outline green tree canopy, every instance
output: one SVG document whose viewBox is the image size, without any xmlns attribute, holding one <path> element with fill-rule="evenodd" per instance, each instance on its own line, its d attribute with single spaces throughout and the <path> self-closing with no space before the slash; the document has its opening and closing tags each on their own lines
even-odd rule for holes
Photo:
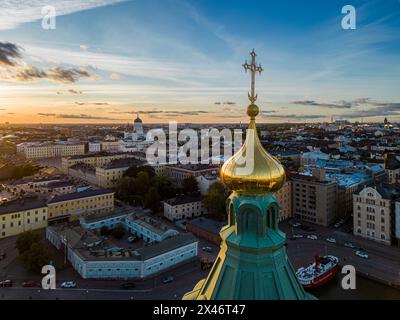
<svg viewBox="0 0 400 320">
<path fill-rule="evenodd" d="M 48 264 L 49 258 L 49 254 L 47 250 L 43 245 L 43 244 L 39 242 L 34 242 L 36 243 L 31 244 L 30 248 L 19 255 L 18 259 L 25 265 L 25 267 L 31 271 L 36 272 L 40 272 L 43 266 L 47 264 Z"/>
<path fill-rule="evenodd" d="M 209 215 L 214 218 L 221 221 L 226 219 L 226 199 L 225 188 L 221 182 L 216 181 L 210 185 L 207 195 L 204 196 L 203 201 L 204 206 L 207 210 Z"/>
<path fill-rule="evenodd" d="M 191 193 L 198 192 L 199 190 L 198 183 L 195 177 L 194 176 L 190 176 L 184 179 L 183 178 L 182 184 L 183 192 L 186 193 Z"/>
<path fill-rule="evenodd" d="M 156 213 L 159 211 L 160 207 L 160 195 L 159 195 L 156 187 L 152 187 L 148 190 L 150 191 L 146 194 L 144 203 L 145 207 L 150 209 L 154 212 L 152 213 Z"/>
<path fill-rule="evenodd" d="M 29 250 L 30 249 L 32 244 L 40 242 L 42 238 L 41 234 L 37 232 L 33 231 L 26 231 L 24 232 L 19 234 L 16 240 L 16 247 L 20 255 Z"/>
</svg>

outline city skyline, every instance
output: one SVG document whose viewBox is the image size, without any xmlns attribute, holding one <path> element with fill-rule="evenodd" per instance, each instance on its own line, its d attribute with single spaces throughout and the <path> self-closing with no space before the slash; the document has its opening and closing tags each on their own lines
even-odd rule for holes
<svg viewBox="0 0 400 320">
<path fill-rule="evenodd" d="M 352 1 L 357 13 L 357 30 L 343 30 L 341 26 L 343 1 L 324 3 L 309 0 L 307 5 L 284 1 L 276 3 L 255 0 L 245 4 L 225 1 L 145 1 L 95 0 L 88 2 L 73 0 L 66 5 L 65 1 L 22 1 L 9 1 L 0 5 L 0 116 L 3 123 L 130 123 L 138 112 L 146 123 L 164 123 L 170 120 L 195 123 L 231 123 L 245 121 L 246 95 L 250 81 L 240 66 L 253 46 L 266 73 L 258 82 L 259 123 L 306 122 L 321 122 L 336 119 L 382 121 L 385 116 L 394 121 L 400 120 L 399 74 L 400 36 L 400 2 L 393 0 L 382 3 L 378 1 Z M 57 8 L 56 30 L 43 30 L 41 23 L 41 9 L 45 3 Z"/>
</svg>

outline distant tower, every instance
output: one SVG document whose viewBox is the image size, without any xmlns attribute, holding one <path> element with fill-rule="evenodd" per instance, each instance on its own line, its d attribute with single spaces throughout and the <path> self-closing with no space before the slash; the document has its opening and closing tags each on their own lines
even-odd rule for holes
<svg viewBox="0 0 400 320">
<path fill-rule="evenodd" d="M 386 117 L 384 119 L 384 125 L 387 126 L 388 125 L 388 121 Z"/>
<path fill-rule="evenodd" d="M 285 181 L 285 170 L 277 160 L 264 150 L 258 137 L 255 119 L 259 112 L 259 108 L 255 104 L 257 97 L 255 93 L 255 73 L 264 71 L 260 65 L 256 65 L 255 59 L 256 55 L 253 49 L 251 53 L 252 59 L 251 64 L 245 63 L 244 68 L 251 71 L 251 92 L 249 96 L 250 104 L 247 108 L 247 115 L 251 118 L 245 141 L 241 149 L 224 164 L 221 170 L 221 180 L 232 192 L 227 202 L 228 220 L 228 225 L 221 229 L 220 235 L 222 239 L 221 249 L 215 262 L 207 278 L 200 281 L 191 292 L 184 295 L 183 300 L 297 300 L 314 299 L 314 297 L 306 293 L 299 282 L 286 253 L 285 244 L 286 238 L 284 233 L 278 229 L 279 213 L 279 205 L 274 193 L 282 187 Z"/>
<path fill-rule="evenodd" d="M 143 125 L 142 121 L 139 117 L 139 114 L 137 114 L 137 118 L 134 121 L 134 134 L 135 132 L 137 137 L 138 137 L 142 135 L 143 135 Z"/>
</svg>

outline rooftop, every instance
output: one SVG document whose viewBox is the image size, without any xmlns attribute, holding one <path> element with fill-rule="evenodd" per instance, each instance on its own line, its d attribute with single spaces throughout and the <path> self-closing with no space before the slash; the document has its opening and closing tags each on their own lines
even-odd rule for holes
<svg viewBox="0 0 400 320">
<path fill-rule="evenodd" d="M 4 203 L 0 205 L 0 215 L 16 212 L 34 209 L 39 208 L 46 207 L 46 203 L 44 199 L 35 197 L 27 197 L 25 198 L 12 200 Z"/>
<path fill-rule="evenodd" d="M 72 200 L 77 199 L 90 197 L 108 194 L 114 193 L 114 192 L 108 189 L 98 189 L 92 190 L 94 189 L 89 189 L 83 191 L 60 195 L 54 197 L 48 202 L 49 204 L 54 203 Z"/>
<path fill-rule="evenodd" d="M 202 217 L 201 217 L 190 220 L 187 224 L 189 225 L 190 224 L 207 231 L 218 235 L 221 229 L 225 224 L 225 223 L 217 221 Z"/>
<path fill-rule="evenodd" d="M 197 194 L 193 194 L 195 195 L 179 195 L 173 198 L 166 200 L 165 202 L 170 205 L 173 206 L 189 203 L 201 201 L 202 200 L 201 195 Z"/>
</svg>

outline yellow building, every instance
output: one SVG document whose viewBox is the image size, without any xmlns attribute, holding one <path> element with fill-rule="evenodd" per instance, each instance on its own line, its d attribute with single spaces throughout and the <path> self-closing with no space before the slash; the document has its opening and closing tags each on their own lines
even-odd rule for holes
<svg viewBox="0 0 400 320">
<path fill-rule="evenodd" d="M 47 208 L 46 203 L 44 200 L 37 198 L 27 198 L 23 199 L 18 199 L 4 203 L 0 207 L 0 239 L 16 235 L 29 230 L 34 230 L 44 228 L 47 226 Z"/>
<path fill-rule="evenodd" d="M 89 189 L 84 191 L 61 195 L 53 197 L 48 203 L 48 218 L 49 222 L 60 220 L 75 220 L 84 215 L 91 213 L 99 213 L 111 211 L 114 207 L 114 192 L 106 189 L 93 190 Z"/>
<path fill-rule="evenodd" d="M 140 166 L 144 165 L 144 162 L 136 159 L 132 159 L 128 158 L 129 159 L 120 159 L 114 160 L 104 166 L 96 168 L 96 185 L 103 188 L 112 188 L 117 186 L 122 178 L 125 172 L 132 166 Z"/>
</svg>

